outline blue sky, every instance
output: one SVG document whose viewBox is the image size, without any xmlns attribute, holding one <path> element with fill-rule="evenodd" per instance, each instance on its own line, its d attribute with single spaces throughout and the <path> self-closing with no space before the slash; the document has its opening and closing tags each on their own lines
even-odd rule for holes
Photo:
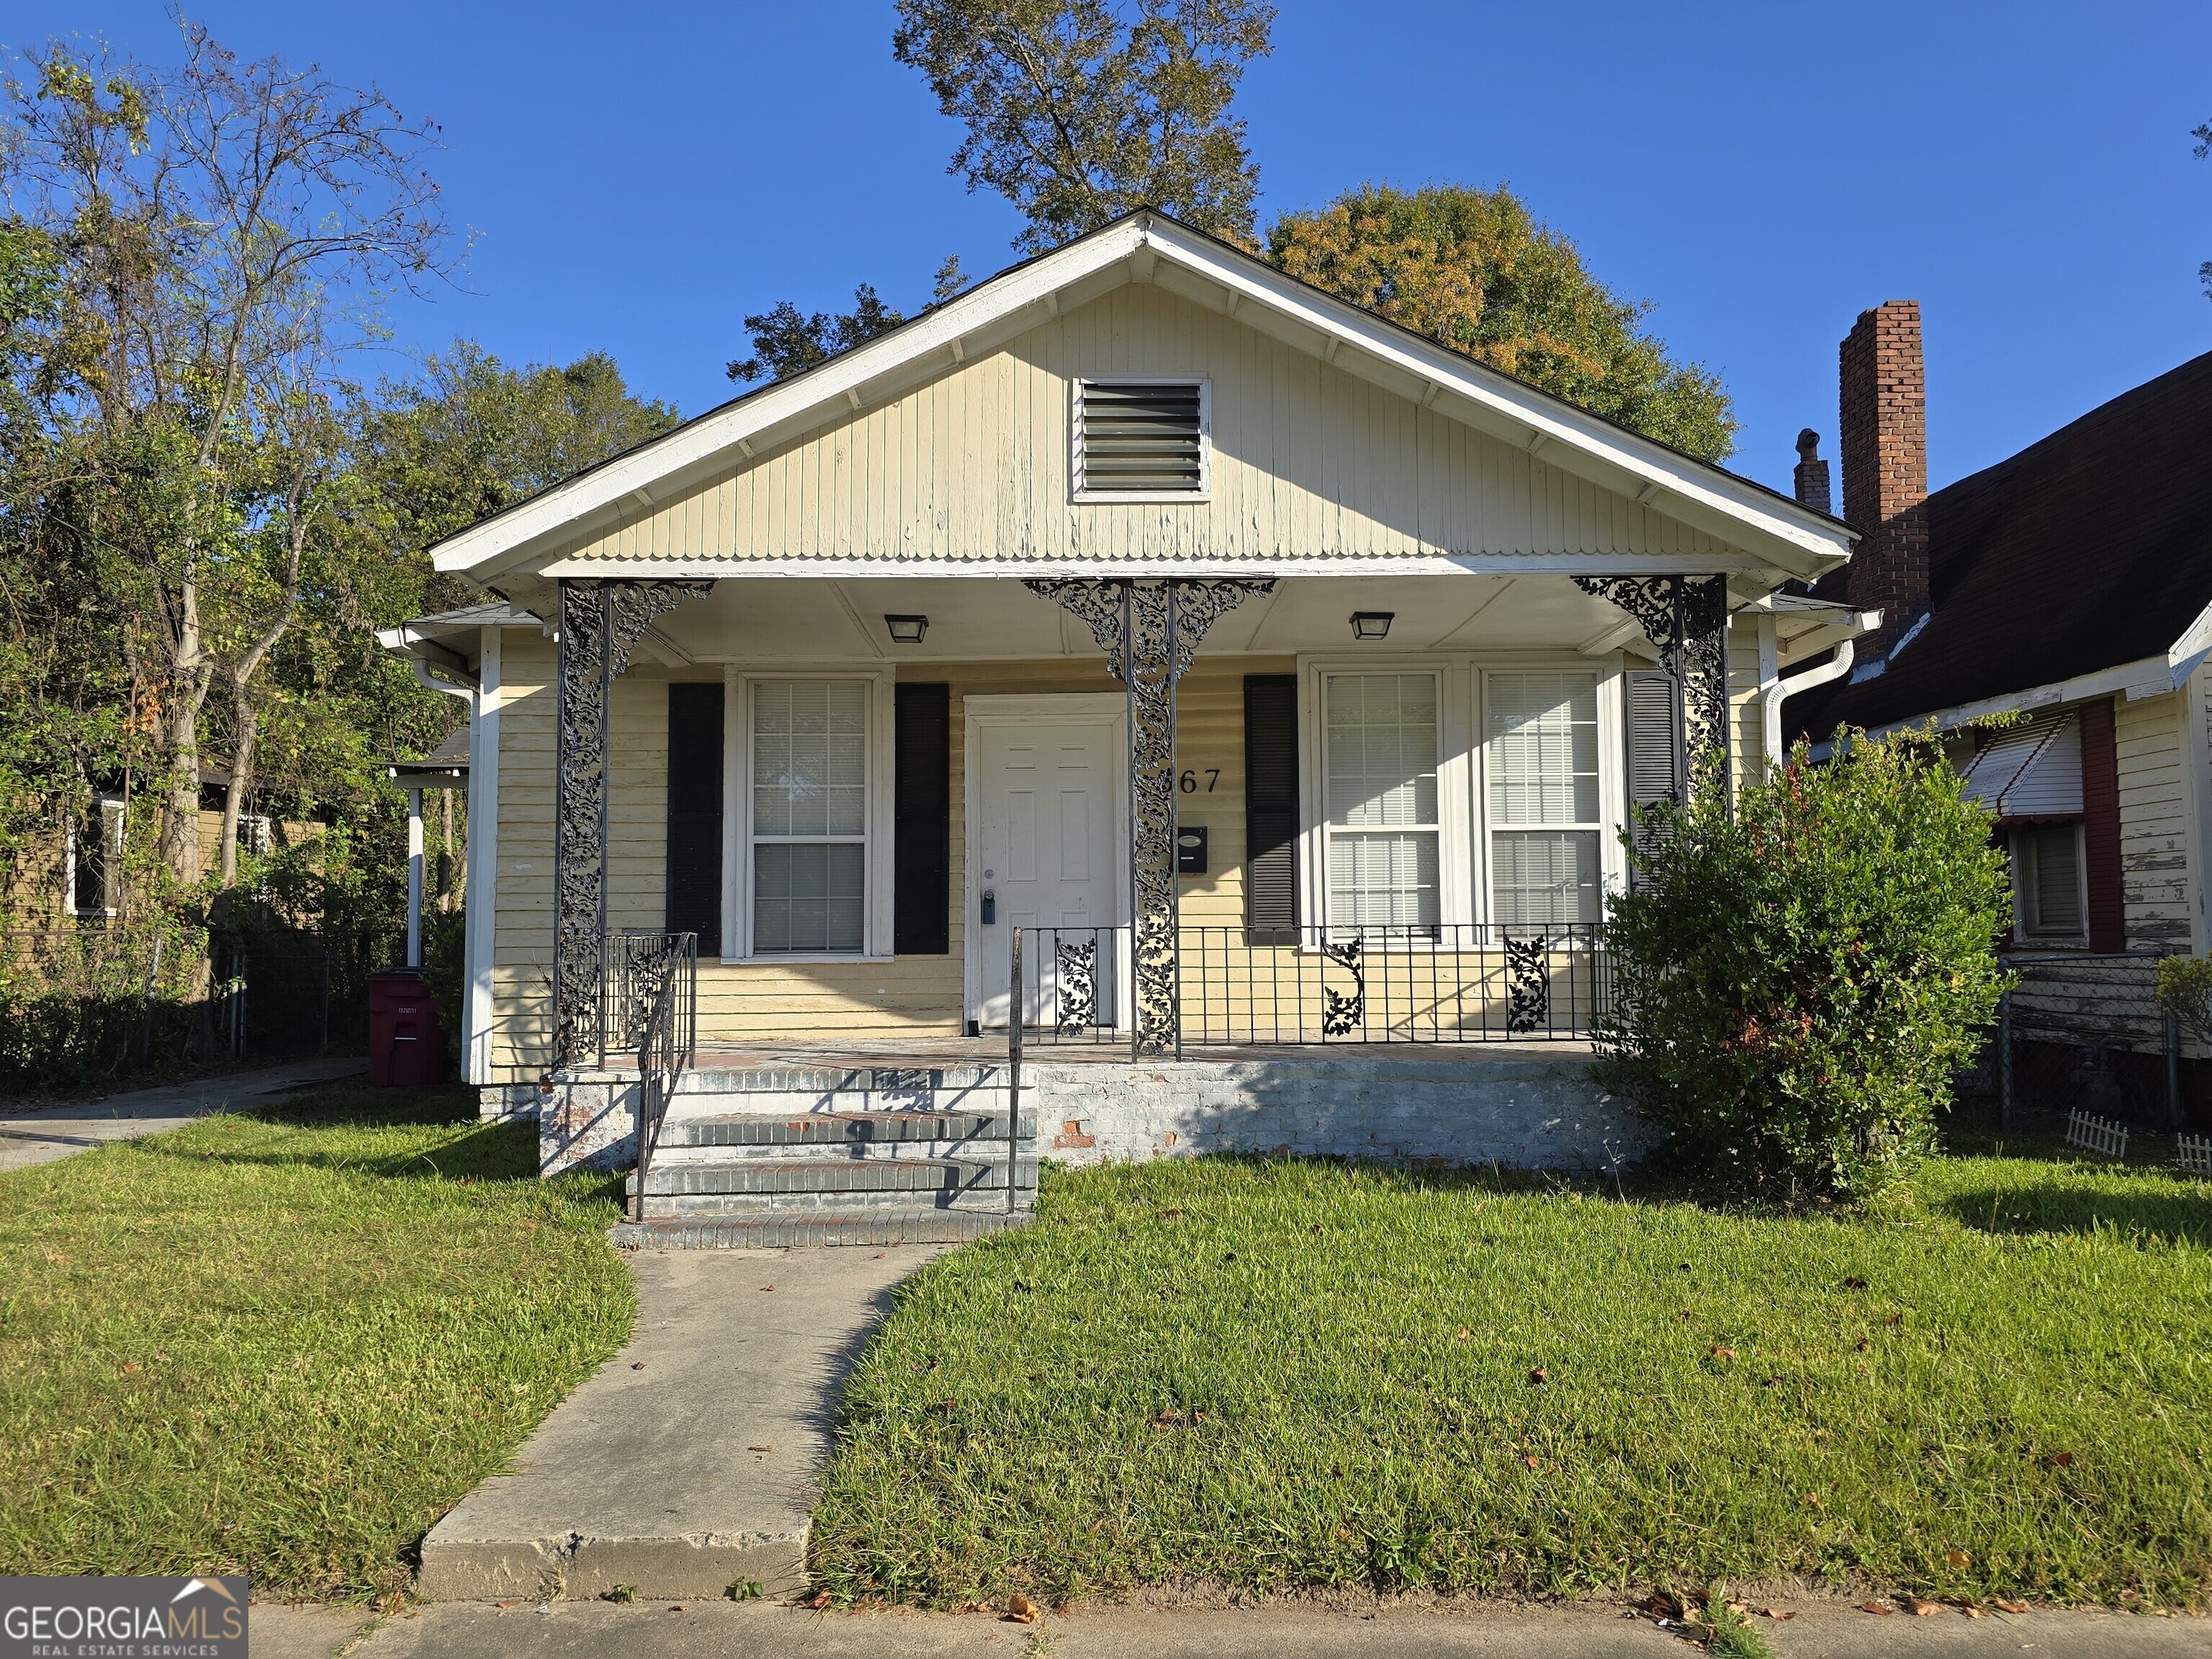
<svg viewBox="0 0 2212 1659">
<path fill-rule="evenodd" d="M 1858 310 L 1890 296 L 1923 301 L 1929 368 L 1931 471 L 1938 485 L 1993 462 L 2108 398 L 2212 347 L 2212 312 L 2195 271 L 2212 253 L 2212 162 L 2192 159 L 2189 129 L 2212 117 L 2212 5 L 2186 3 L 1745 5 L 1342 3 L 1282 0 L 1273 56 L 1254 67 L 1240 103 L 1261 169 L 1262 214 L 1318 203 L 1358 180 L 1509 182 L 1620 291 L 1656 301 L 1652 324 L 1674 349 L 1722 373 L 1745 424 L 1732 466 L 1786 488 L 1796 430 L 1810 423 L 1833 454 L 1835 346 Z M 787 296 L 811 308 L 842 304 L 860 279 L 910 308 L 948 252 L 979 275 L 1010 263 L 1015 216 L 994 197 L 970 196 L 943 171 L 958 132 L 888 48 L 893 15 L 884 0 L 716 4 L 213 0 L 198 11 L 240 52 L 313 59 L 441 122 L 448 149 L 435 160 L 453 217 L 478 233 L 462 291 L 393 313 L 402 346 L 430 349 L 465 333 L 512 362 L 565 361 L 595 347 L 612 351 L 635 387 L 695 414 L 730 394 L 721 366 L 746 346 L 741 317 Z M 8 0 L 0 40 L 95 31 L 151 59 L 172 56 L 173 36 L 156 0 Z"/>
</svg>

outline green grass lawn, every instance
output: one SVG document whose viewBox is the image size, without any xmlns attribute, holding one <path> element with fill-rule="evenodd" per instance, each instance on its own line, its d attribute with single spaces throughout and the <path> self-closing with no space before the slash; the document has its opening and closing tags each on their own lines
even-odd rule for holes
<svg viewBox="0 0 2212 1659">
<path fill-rule="evenodd" d="M 629 1278 L 602 1232 L 618 1216 L 612 1184 L 585 1176 L 538 1182 L 532 1129 L 478 1124 L 470 1091 L 326 1091 L 253 1115 L 214 1116 L 179 1132 L 0 1176 L 0 1574 L 251 1572 L 258 1590 L 339 1598 L 372 1597 L 404 1586 L 419 1537 L 626 1338 L 635 1305 Z"/>
<path fill-rule="evenodd" d="M 910 1283 L 858 1367 L 813 1538 L 817 1582 L 840 1597 L 955 1605 L 1021 1589 L 1052 1599 L 1194 1580 L 1249 1587 L 1364 1585 L 1554 1594 L 1819 1576 L 1954 1595 L 2176 1603 L 2202 1599 L 2212 1563 L 2212 1187 L 2166 1172 L 1987 1152 L 1937 1159 L 1917 1183 L 1917 1203 L 1884 1219 L 1704 1206 L 1665 1192 L 1285 1162 L 1173 1161 L 1047 1177 L 1038 1224 L 946 1257 Z"/>
</svg>

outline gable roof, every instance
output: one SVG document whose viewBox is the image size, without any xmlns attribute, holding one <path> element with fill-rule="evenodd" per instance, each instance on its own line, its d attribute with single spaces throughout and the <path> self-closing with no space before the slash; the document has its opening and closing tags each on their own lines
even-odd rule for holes
<svg viewBox="0 0 2212 1659">
<path fill-rule="evenodd" d="M 1288 276 L 1230 245 L 1146 209 L 1000 274 L 885 334 L 792 377 L 746 394 L 441 541 L 432 550 L 436 568 L 490 580 L 636 505 L 654 503 L 848 410 L 857 412 L 939 375 L 1057 314 L 1131 281 L 1151 281 L 1297 345 L 1337 367 L 1544 458 L 1546 461 L 1741 547 L 1784 576 L 1815 577 L 1846 557 L 1855 532 L 1778 492 L 1646 438 Z"/>
<path fill-rule="evenodd" d="M 1931 612 L 1880 676 L 1809 694 L 1789 706 L 1794 730 L 1822 738 L 1841 723 L 1876 730 L 2162 657 L 2177 668 L 2207 645 L 2205 613 L 2212 603 L 2212 352 L 2115 398 L 2003 461 L 1935 492 L 1928 500 Z M 1840 571 L 1818 591 L 1840 598 Z"/>
</svg>

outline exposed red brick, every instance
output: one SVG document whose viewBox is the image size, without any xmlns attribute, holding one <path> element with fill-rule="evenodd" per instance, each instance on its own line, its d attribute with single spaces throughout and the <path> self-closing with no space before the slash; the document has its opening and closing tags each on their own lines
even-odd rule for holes
<svg viewBox="0 0 2212 1659">
<path fill-rule="evenodd" d="M 2089 949 L 2094 951 L 2117 951 L 2125 949 L 2117 753 L 2112 702 L 2106 698 L 2082 706 L 2080 712 L 2083 803 L 2083 851 Z"/>
<path fill-rule="evenodd" d="M 1862 313 L 1839 347 L 1839 442 L 1845 520 L 1865 537 L 1852 556 L 1846 579 L 1849 600 L 1856 608 L 1883 610 L 1883 626 L 1859 647 L 1863 661 L 1880 656 L 1929 604 L 1930 574 L 1926 501 L 1928 491 L 1925 374 L 1918 301 L 1894 299 Z"/>
</svg>

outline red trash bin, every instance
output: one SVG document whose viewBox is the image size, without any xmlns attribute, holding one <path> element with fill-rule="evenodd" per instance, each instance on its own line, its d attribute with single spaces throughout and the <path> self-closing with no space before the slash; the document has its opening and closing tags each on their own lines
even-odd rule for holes
<svg viewBox="0 0 2212 1659">
<path fill-rule="evenodd" d="M 369 1073 L 372 1086 L 426 1086 L 443 1081 L 447 1054 L 436 1006 L 427 982 L 416 969 L 399 969 L 374 974 L 368 978 Z"/>
</svg>

